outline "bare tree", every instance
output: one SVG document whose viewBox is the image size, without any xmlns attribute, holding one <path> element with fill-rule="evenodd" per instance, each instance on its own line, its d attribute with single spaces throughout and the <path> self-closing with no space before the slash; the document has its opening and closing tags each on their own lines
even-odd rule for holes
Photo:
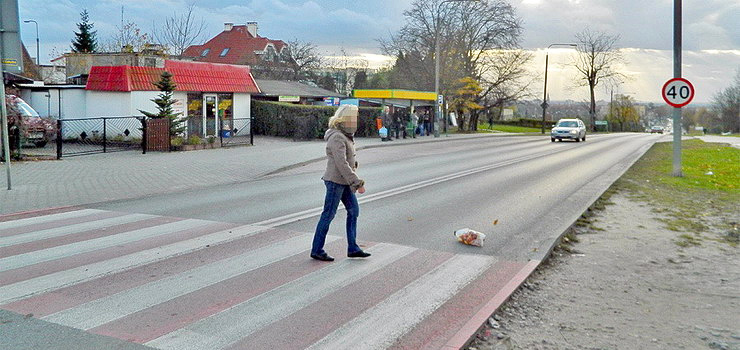
<svg viewBox="0 0 740 350">
<path fill-rule="evenodd" d="M 412 81 L 414 85 L 429 90 L 434 87 L 435 59 L 440 60 L 440 91 L 447 95 L 454 93 L 454 83 L 465 77 L 470 77 L 479 82 L 482 89 L 476 100 L 485 108 L 471 112 L 470 130 L 476 130 L 479 113 L 490 113 L 490 109 L 521 95 L 530 81 L 522 66 L 532 57 L 522 51 L 517 50 L 522 30 L 521 21 L 513 7 L 505 0 L 489 0 L 458 2 L 439 0 L 414 0 L 410 9 L 404 12 L 406 23 L 400 30 L 389 38 L 379 40 L 384 53 L 397 57 L 394 75 L 401 75 L 404 81 Z M 435 58 L 435 47 L 438 41 L 440 56 Z"/>
<path fill-rule="evenodd" d="M 202 36 L 206 27 L 205 21 L 201 18 L 195 18 L 194 11 L 196 6 L 192 3 L 183 14 L 174 13 L 173 16 L 167 18 L 158 26 L 154 24 L 153 35 L 160 45 L 161 44 L 165 46 L 170 54 L 180 56 L 190 46 L 201 40 Z"/>
<path fill-rule="evenodd" d="M 358 72 L 367 72 L 370 63 L 365 59 L 349 56 L 344 48 L 340 48 L 341 55 L 327 58 L 325 65 L 335 78 L 336 84 L 336 92 L 343 95 L 350 95 L 355 85 L 355 79 Z"/>
<path fill-rule="evenodd" d="M 141 30 L 135 22 L 128 22 L 116 27 L 119 31 L 112 37 L 99 43 L 98 50 L 102 52 L 139 52 L 147 46 L 151 38 L 150 35 Z"/>
<path fill-rule="evenodd" d="M 480 104 L 485 108 L 475 111 L 471 117 L 470 129 L 473 131 L 477 130 L 478 119 L 481 113 L 488 114 L 490 123 L 493 109 L 498 109 L 499 117 L 506 104 L 524 98 L 532 96 L 530 86 L 538 78 L 526 69 L 526 63 L 532 59 L 533 54 L 524 50 L 500 50 L 489 52 L 485 58 L 486 62 L 481 72 L 481 80 L 483 89 L 480 94 L 482 100 Z"/>
<path fill-rule="evenodd" d="M 287 42 L 287 48 L 283 50 L 283 60 L 288 67 L 289 67 L 292 74 L 291 80 L 306 80 L 310 78 L 314 75 L 314 72 L 319 70 L 323 67 L 324 61 L 323 57 L 318 53 L 318 49 L 313 43 L 301 41 L 297 38 Z"/>
<path fill-rule="evenodd" d="M 713 100 L 714 107 L 719 118 L 718 125 L 719 129 L 729 132 L 740 133 L 740 68 L 738 68 L 732 85 L 714 95 Z"/>
<path fill-rule="evenodd" d="M 575 35 L 578 42 L 578 51 L 573 60 L 573 65 L 581 75 L 576 83 L 580 86 L 588 86 L 590 94 L 589 114 L 590 118 L 589 123 L 592 130 L 595 128 L 596 105 L 595 94 L 595 89 L 601 82 L 620 81 L 626 77 L 616 70 L 616 65 L 625 62 L 623 56 L 616 46 L 619 39 L 619 35 L 610 35 L 604 32 L 592 31 L 587 28 L 582 32 Z"/>
</svg>

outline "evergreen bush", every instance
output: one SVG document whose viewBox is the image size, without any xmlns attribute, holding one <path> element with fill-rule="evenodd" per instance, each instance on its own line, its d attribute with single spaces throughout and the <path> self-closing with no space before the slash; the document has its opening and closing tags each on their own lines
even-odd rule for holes
<svg viewBox="0 0 740 350">
<path fill-rule="evenodd" d="M 328 121 L 338 107 L 324 106 L 315 106 L 265 101 L 252 101 L 251 109 L 254 120 L 253 133 L 261 135 L 289 137 L 299 140 L 322 139 L 328 126 Z M 358 129 L 354 136 L 363 137 L 378 137 L 378 131 L 375 126 L 375 119 L 381 115 L 381 109 L 372 107 L 359 107 Z"/>
</svg>

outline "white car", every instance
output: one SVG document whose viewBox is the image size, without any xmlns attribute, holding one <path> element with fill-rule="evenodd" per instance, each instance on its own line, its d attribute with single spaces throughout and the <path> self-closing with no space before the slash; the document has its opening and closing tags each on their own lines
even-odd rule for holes
<svg viewBox="0 0 740 350">
<path fill-rule="evenodd" d="M 555 126 L 551 129 L 551 142 L 555 142 L 556 139 L 561 141 L 564 139 L 572 139 L 578 142 L 586 140 L 586 128 L 584 123 L 579 119 L 560 119 Z"/>
</svg>

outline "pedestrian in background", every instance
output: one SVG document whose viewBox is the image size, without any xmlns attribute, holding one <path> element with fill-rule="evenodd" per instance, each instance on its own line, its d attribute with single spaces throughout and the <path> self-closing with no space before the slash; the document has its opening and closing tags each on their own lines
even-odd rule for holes
<svg viewBox="0 0 740 350">
<path fill-rule="evenodd" d="M 425 132 L 428 137 L 431 134 L 432 130 L 432 125 L 431 116 L 428 109 L 427 111 L 426 109 L 424 116 Z"/>
<path fill-rule="evenodd" d="M 353 105 L 344 105 L 339 107 L 329 122 L 329 128 L 326 132 L 324 138 L 326 142 L 327 166 L 323 178 L 326 188 L 326 192 L 323 210 L 315 232 L 311 253 L 311 258 L 323 261 L 331 261 L 335 260 L 324 249 L 325 239 L 340 202 L 344 205 L 347 212 L 346 231 L 348 244 L 347 257 L 367 258 L 372 254 L 364 252 L 357 244 L 356 239 L 357 219 L 359 215 L 359 205 L 354 192 L 365 193 L 364 181 L 357 176 L 356 172 L 357 166 L 353 135 L 357 129 L 358 107 Z"/>
<path fill-rule="evenodd" d="M 413 139 L 414 138 L 416 138 L 417 131 L 419 123 L 419 118 L 418 111 L 414 111 L 411 116 L 412 132 Z"/>
<path fill-rule="evenodd" d="M 383 106 L 382 122 L 384 127 L 387 129 L 387 135 L 386 140 L 388 141 L 392 141 L 393 139 L 391 135 L 392 135 L 393 125 L 393 118 L 391 112 L 391 108 L 388 106 Z"/>
</svg>

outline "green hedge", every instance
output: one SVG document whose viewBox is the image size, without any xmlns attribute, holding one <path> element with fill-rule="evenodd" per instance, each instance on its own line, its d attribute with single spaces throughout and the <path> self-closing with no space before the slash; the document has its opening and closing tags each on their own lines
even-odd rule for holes
<svg viewBox="0 0 740 350">
<path fill-rule="evenodd" d="M 290 137 L 296 140 L 322 139 L 328 126 L 328 121 L 338 107 L 301 105 L 286 103 L 253 100 L 251 108 L 254 119 L 254 125 L 253 130 L 255 134 L 273 136 Z M 375 125 L 375 120 L 381 113 L 381 108 L 365 107 L 360 107 L 358 122 L 358 130 L 355 135 L 361 137 L 375 137 L 379 135 Z"/>
<path fill-rule="evenodd" d="M 508 125 L 528 127 L 537 128 L 542 128 L 542 119 L 533 119 L 519 118 L 515 119 L 503 121 L 494 121 L 494 125 L 498 124 L 499 125 Z M 552 128 L 556 122 L 552 121 L 545 121 L 545 128 Z M 485 121 L 484 119 L 480 121 Z"/>
</svg>

